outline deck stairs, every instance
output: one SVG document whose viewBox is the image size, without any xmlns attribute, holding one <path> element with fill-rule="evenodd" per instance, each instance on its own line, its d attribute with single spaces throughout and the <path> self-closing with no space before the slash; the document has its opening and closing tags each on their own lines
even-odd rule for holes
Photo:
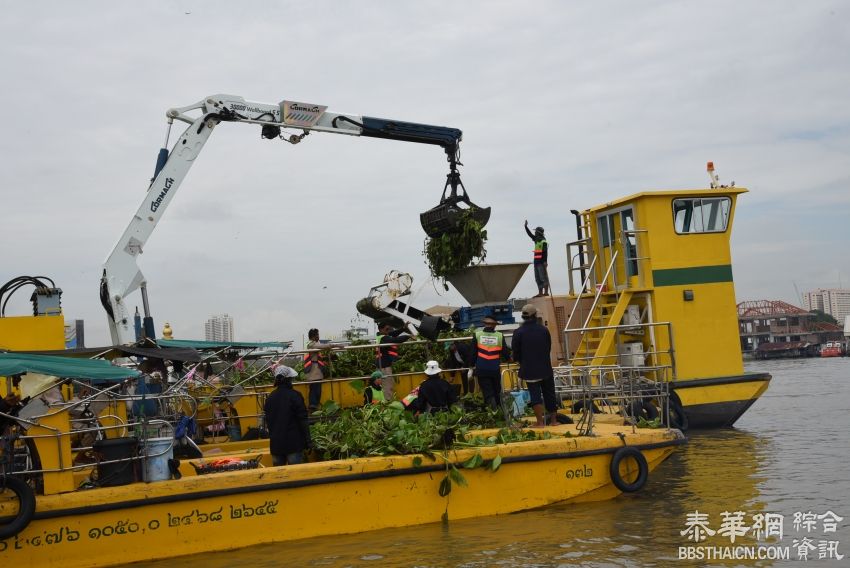
<svg viewBox="0 0 850 568">
<path fill-rule="evenodd" d="M 621 266 L 630 259 L 620 259 L 623 246 L 610 246 L 610 257 L 603 267 L 593 250 L 592 222 L 586 213 L 579 227 L 580 239 L 567 244 L 567 252 L 570 274 L 570 294 L 578 299 L 585 299 L 581 308 L 578 301 L 574 304 L 565 328 L 580 332 L 578 339 L 573 332 L 571 341 L 567 341 L 569 348 L 569 361 L 572 366 L 591 366 L 616 365 L 618 361 L 618 337 L 622 332 L 622 320 L 630 304 L 640 296 L 647 294 L 646 289 L 629 287 L 629 279 L 618 284 L 617 273 L 618 262 Z M 573 287 L 573 274 L 580 275 L 581 286 L 577 289 Z M 586 298 L 593 297 L 590 308 L 586 307 Z M 616 238 L 620 244 L 626 238 L 624 234 Z"/>
</svg>

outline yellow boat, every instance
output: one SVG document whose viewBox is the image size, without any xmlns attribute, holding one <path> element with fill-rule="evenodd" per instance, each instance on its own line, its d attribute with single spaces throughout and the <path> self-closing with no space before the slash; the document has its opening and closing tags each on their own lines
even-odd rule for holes
<svg viewBox="0 0 850 568">
<path fill-rule="evenodd" d="M 667 381 L 672 388 L 671 407 L 680 414 L 680 426 L 694 428 L 730 427 L 767 389 L 771 376 L 767 373 L 744 373 L 739 337 L 730 248 L 730 238 L 737 198 L 747 189 L 719 186 L 712 174 L 712 188 L 642 192 L 579 212 L 574 210 L 579 237 L 567 245 L 570 294 L 532 299 L 558 343 L 554 341 L 557 363 L 575 368 L 613 366 L 636 369 L 652 380 Z"/>
<path fill-rule="evenodd" d="M 86 466 L 73 466 L 72 421 L 68 407 L 55 408 L 29 425 L 26 435 L 36 446 L 42 472 L 39 495 L 28 493 L 21 477 L 5 476 L 6 491 L 0 492 L 0 557 L 6 565 L 79 567 L 105 566 L 303 538 L 515 512 L 563 501 L 591 501 L 613 498 L 622 491 L 639 490 L 652 470 L 685 441 L 680 431 L 669 429 L 640 429 L 629 425 L 597 423 L 589 436 L 587 426 L 563 425 L 537 430 L 537 440 L 446 450 L 431 458 L 422 455 L 380 456 L 201 474 L 185 462 L 180 469 L 184 476 L 145 483 L 132 479 L 120 486 L 79 488 Z M 268 463 L 268 446 L 263 442 L 243 442 L 210 449 L 214 456 L 256 456 L 254 464 Z M 118 425 L 111 432 L 133 431 L 134 424 Z M 475 433 L 485 437 L 495 432 L 485 430 Z M 462 471 L 463 482 L 450 470 Z M 116 465 L 101 462 L 96 469 Z"/>
</svg>

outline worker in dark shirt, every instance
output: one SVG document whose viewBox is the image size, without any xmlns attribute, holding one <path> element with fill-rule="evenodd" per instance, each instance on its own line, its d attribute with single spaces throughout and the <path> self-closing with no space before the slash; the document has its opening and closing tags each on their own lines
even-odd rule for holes
<svg viewBox="0 0 850 568">
<path fill-rule="evenodd" d="M 415 402 L 417 409 L 421 412 L 435 412 L 448 410 L 451 405 L 456 403 L 458 399 L 453 386 L 451 385 L 440 376 L 442 371 L 437 362 L 432 360 L 427 362 L 425 372 L 427 379 L 420 385 L 418 396 Z"/>
<path fill-rule="evenodd" d="M 527 219 L 525 222 L 525 230 L 534 243 L 533 255 L 534 271 L 535 278 L 538 288 L 538 294 L 534 297 L 541 297 L 549 294 L 548 263 L 548 244 L 545 238 L 543 227 L 537 226 L 533 234 L 529 228 Z"/>
<path fill-rule="evenodd" d="M 384 322 L 379 324 L 376 342 L 383 346 L 378 349 L 378 366 L 383 375 L 382 389 L 384 393 L 384 397 L 386 401 L 390 401 L 394 400 L 394 392 L 395 380 L 392 366 L 399 357 L 398 350 L 398 344 L 402 343 L 410 339 L 410 335 L 405 334 L 403 330 L 394 330 L 389 323 Z"/>
<path fill-rule="evenodd" d="M 282 364 L 274 368 L 275 383 L 276 389 L 267 397 L 264 408 L 270 440 L 270 452 L 274 466 L 304 463 L 304 451 L 312 446 L 307 411 L 303 396 L 292 388 L 292 379 L 297 376 L 297 372 L 293 369 Z"/>
<path fill-rule="evenodd" d="M 532 304 L 526 304 L 522 309 L 523 324 L 514 331 L 512 342 L 513 359 L 520 364 L 519 377 L 526 382 L 530 397 L 530 401 L 536 417 L 536 427 L 543 427 L 546 423 L 543 412 L 544 402 L 546 411 L 549 415 L 549 425 L 558 425 L 557 416 L 558 403 L 556 397 L 553 371 L 551 363 L 551 337 L 548 329 L 537 321 L 537 310 Z"/>
</svg>

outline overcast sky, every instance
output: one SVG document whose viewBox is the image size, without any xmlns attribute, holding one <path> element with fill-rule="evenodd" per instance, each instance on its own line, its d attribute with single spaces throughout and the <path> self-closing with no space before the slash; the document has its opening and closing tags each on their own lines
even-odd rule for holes
<svg viewBox="0 0 850 568">
<path fill-rule="evenodd" d="M 324 104 L 334 111 L 462 128 L 463 180 L 474 202 L 492 207 L 487 258 L 490 262 L 530 261 L 530 242 L 523 232 L 523 220 L 547 228 L 554 293 L 567 292 L 565 243 L 574 238 L 575 224 L 570 212 L 641 190 L 706 187 L 705 161 L 713 160 L 722 181 L 751 189 L 739 199 L 733 236 L 733 269 L 738 299 L 795 299 L 795 291 L 850 284 L 850 8 L 847 2 L 397 2 L 221 2 L 174 0 L 163 2 L 2 2 L 0 25 L 3 124 L 0 161 L 0 283 L 20 275 L 50 275 L 63 290 L 65 319 L 85 319 L 88 345 L 108 343 L 106 317 L 97 299 L 101 265 L 143 199 L 166 131 L 165 110 L 223 92 L 270 104 L 285 99 Z M 260 139 L 259 127 L 225 123 L 215 130 L 146 246 L 139 264 L 146 277 L 157 330 L 170 321 L 177 338 L 203 338 L 203 323 L 213 312 L 233 315 L 237 340 L 300 339 L 310 326 L 330 336 L 351 325 L 355 303 L 392 268 L 411 272 L 420 284 L 427 278 L 419 213 L 437 204 L 447 170 L 443 151 L 433 146 L 316 133 L 297 146 Z M 28 289 L 11 301 L 6 315 L 24 315 L 30 310 Z M 453 291 L 440 298 L 430 286 L 419 306 L 462 301 Z M 515 290 L 518 297 L 537 292 L 530 272 Z"/>
</svg>

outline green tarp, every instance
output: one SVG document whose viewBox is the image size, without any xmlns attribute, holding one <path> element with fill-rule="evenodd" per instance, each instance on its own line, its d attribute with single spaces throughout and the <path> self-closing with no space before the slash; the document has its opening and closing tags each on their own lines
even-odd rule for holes
<svg viewBox="0 0 850 568">
<path fill-rule="evenodd" d="M 190 340 L 157 339 L 156 342 L 159 347 L 171 347 L 188 348 L 201 350 L 206 349 L 222 349 L 226 348 L 241 349 L 260 349 L 273 348 L 280 349 L 289 347 L 292 342 L 223 342 Z"/>
<path fill-rule="evenodd" d="M 113 365 L 107 361 L 101 360 L 79 359 L 55 356 L 25 354 L 19 353 L 0 353 L 0 376 L 8 376 L 21 373 L 32 372 L 64 378 L 73 378 L 95 380 L 121 380 L 142 375 L 139 371 Z"/>
</svg>

